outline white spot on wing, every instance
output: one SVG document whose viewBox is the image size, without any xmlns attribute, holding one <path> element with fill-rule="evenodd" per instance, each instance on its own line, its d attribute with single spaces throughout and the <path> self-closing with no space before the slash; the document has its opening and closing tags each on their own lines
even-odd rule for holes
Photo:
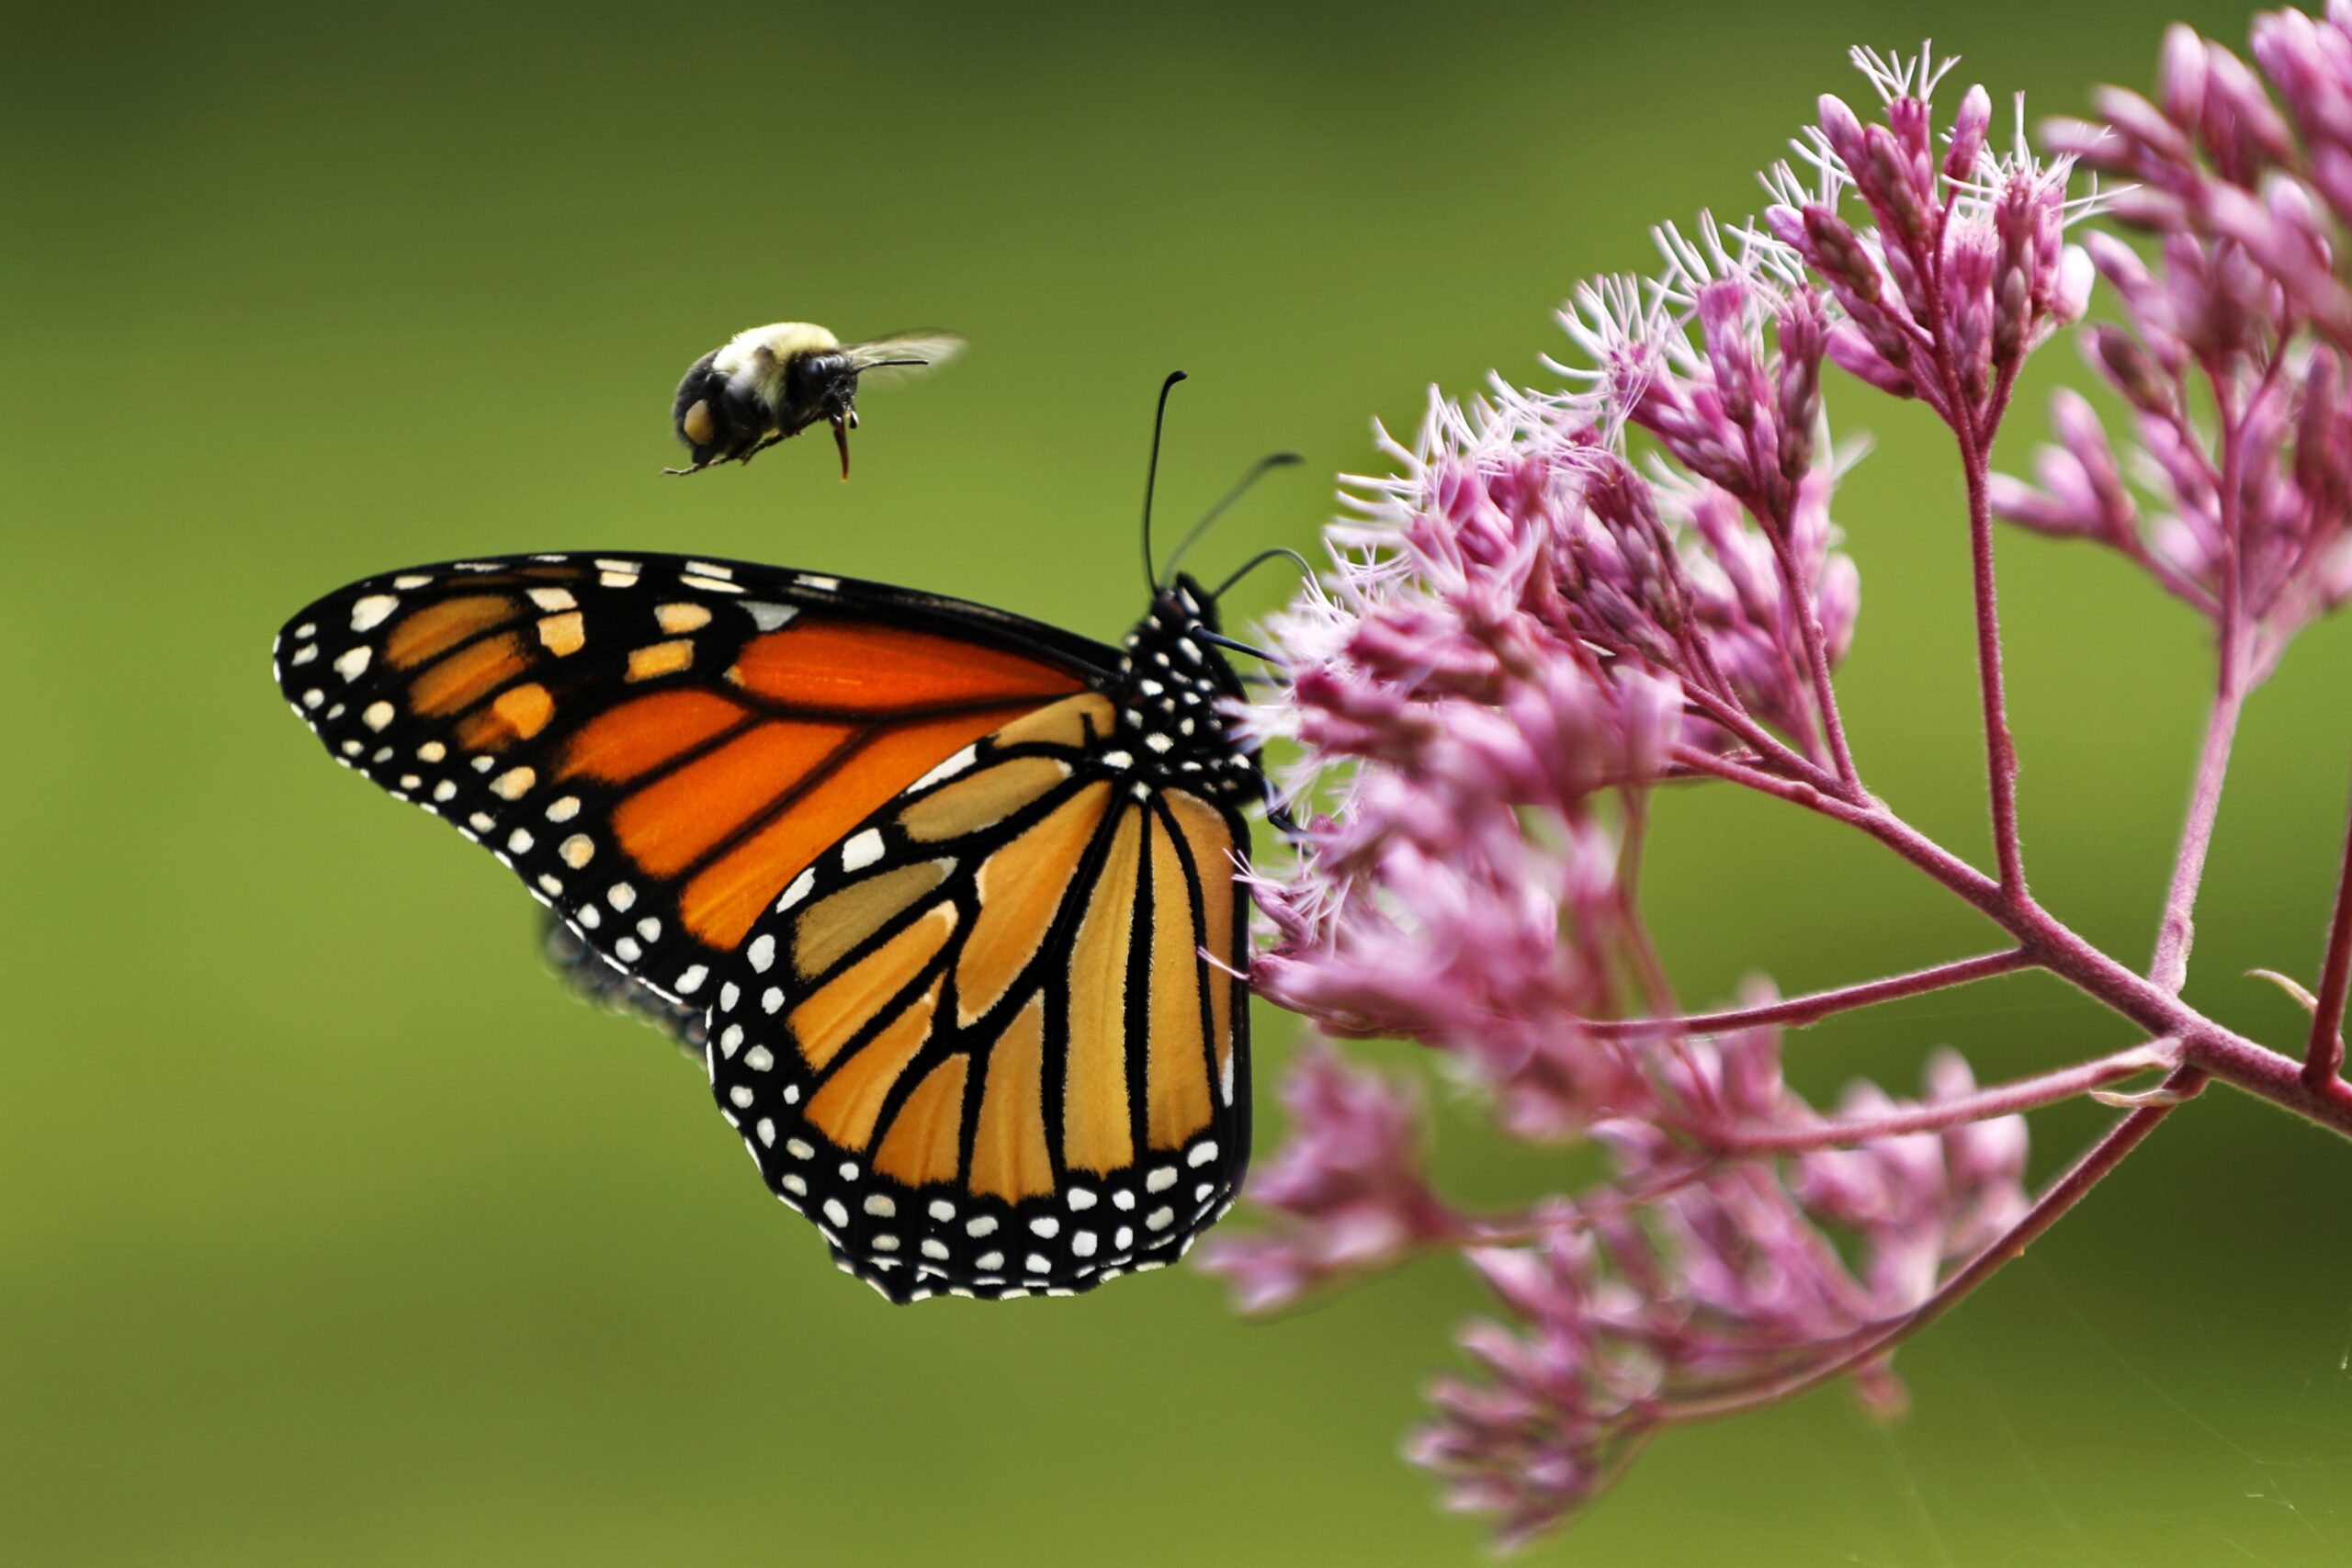
<svg viewBox="0 0 2352 1568">
<path fill-rule="evenodd" d="M 854 873 L 874 863 L 882 858 L 884 848 L 882 836 L 878 829 L 867 829 L 854 835 L 843 844 L 841 853 L 842 863 L 844 871 Z"/>
<path fill-rule="evenodd" d="M 363 597 L 353 604 L 350 623 L 351 629 L 357 632 L 368 631 L 381 624 L 398 608 L 399 599 L 393 594 L 376 594 Z"/>
<path fill-rule="evenodd" d="M 967 745 L 942 761 L 918 780 L 911 787 L 911 791 L 920 791 L 952 777 L 968 768 L 976 759 L 975 746 Z"/>
</svg>

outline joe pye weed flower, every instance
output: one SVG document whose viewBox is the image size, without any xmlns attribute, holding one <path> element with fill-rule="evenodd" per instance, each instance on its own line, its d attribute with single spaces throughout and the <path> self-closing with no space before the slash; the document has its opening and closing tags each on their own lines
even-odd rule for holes
<svg viewBox="0 0 2352 1568">
<path fill-rule="evenodd" d="M 2352 859 L 2292 1051 L 2241 1037 L 2182 1002 L 2198 889 L 2240 710 L 2303 626 L 2352 593 L 2352 290 L 2336 258 L 2352 204 L 2352 6 L 2258 20 L 2252 65 L 2181 28 L 2165 40 L 2158 102 L 2109 89 L 2096 117 L 1996 148 L 1994 100 L 1981 85 L 1938 103 L 1949 61 L 1854 54 L 1875 99 L 1864 111 L 1826 96 L 1752 222 L 1660 230 L 1657 275 L 1586 284 L 1566 307 L 1566 386 L 1432 400 L 1410 442 L 1380 436 L 1392 473 L 1354 482 L 1350 515 L 1327 531 L 1330 563 L 1268 627 L 1283 684 L 1245 720 L 1283 754 L 1296 842 L 1252 877 L 1272 935 L 1253 983 L 1332 1035 L 1405 1038 L 1443 1054 L 1484 1089 L 1498 1133 L 1532 1144 L 1597 1144 L 1607 1179 L 1498 1214 L 1448 1201 L 1419 1165 L 1417 1097 L 1334 1044 L 1308 1052 L 1283 1093 L 1294 1130 L 1251 1187 L 1261 1225 L 1205 1249 L 1245 1310 L 1270 1311 L 1435 1247 L 1455 1250 L 1492 1293 L 1407 1451 L 1441 1478 L 1450 1506 L 1493 1516 L 1504 1544 L 1525 1542 L 1594 1497 L 1666 1428 L 1751 1410 L 1843 1378 L 1874 1408 L 1900 1405 L 1893 1351 L 2038 1236 L 2211 1079 L 2352 1136 L 2338 1031 L 2352 960 Z M 1993 531 L 1996 518 L 2111 547 L 2211 621 L 2217 656 L 2210 724 L 2151 962 L 2101 952 L 2032 896 L 2004 694 Z M 1675 998 L 1643 919 L 1638 880 L 1651 793 L 1666 784 L 1753 791 L 1866 835 L 1994 925 L 2000 945 L 1927 969 L 1784 999 L 1760 979 L 1726 1011 L 1690 1012 Z M 1917 400 L 1944 426 L 1966 497 L 1984 776 L 1996 863 L 1981 869 L 1933 841 L 1872 793 L 1839 714 L 1835 674 L 1856 637 L 1861 581 L 1834 519 L 1839 477 L 1861 444 L 1833 433 L 1830 400 Z M 1913 1084 L 1853 1086 L 1833 1108 L 1810 1105 L 1781 1079 L 1785 1032 L 1830 1015 L 2028 969 L 2057 975 L 2131 1023 L 2138 1044 L 1987 1088 L 1950 1051 L 1928 1056 Z M 2062 392 L 2031 482 L 1996 473 L 1992 452 L 2028 358 L 2064 333 L 2130 410 L 2132 447 L 2120 457 L 2087 400 Z M 2038 1195 L 2026 1190 L 2026 1111 L 2087 1094 L 2123 1114 Z M 2084 324 L 2091 291 L 2103 283 L 2122 324 Z"/>
</svg>

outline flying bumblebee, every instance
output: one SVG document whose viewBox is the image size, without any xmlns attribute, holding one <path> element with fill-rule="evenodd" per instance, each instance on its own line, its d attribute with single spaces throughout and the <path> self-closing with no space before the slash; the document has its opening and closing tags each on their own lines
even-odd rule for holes
<svg viewBox="0 0 2352 1568">
<path fill-rule="evenodd" d="M 904 332 L 864 342 L 843 344 L 824 327 L 805 322 L 779 322 L 747 330 L 694 363 L 677 389 L 673 408 L 674 434 L 691 451 L 691 466 L 663 470 L 670 475 L 690 474 L 726 461 L 747 462 L 760 451 L 821 421 L 831 422 L 845 481 L 849 471 L 848 432 L 858 424 L 854 400 L 861 375 L 879 370 L 906 372 L 940 364 L 963 348 L 963 338 L 935 331 Z"/>
</svg>

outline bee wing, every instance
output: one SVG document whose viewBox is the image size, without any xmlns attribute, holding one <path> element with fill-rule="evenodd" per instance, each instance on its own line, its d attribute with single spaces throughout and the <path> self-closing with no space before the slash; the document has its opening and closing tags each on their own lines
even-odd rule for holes
<svg viewBox="0 0 2352 1568">
<path fill-rule="evenodd" d="M 957 334 L 936 330 L 923 329 L 896 333 L 864 342 L 842 344 L 841 351 L 861 373 L 873 371 L 891 381 L 910 378 L 934 369 L 961 352 L 967 341 Z"/>
</svg>

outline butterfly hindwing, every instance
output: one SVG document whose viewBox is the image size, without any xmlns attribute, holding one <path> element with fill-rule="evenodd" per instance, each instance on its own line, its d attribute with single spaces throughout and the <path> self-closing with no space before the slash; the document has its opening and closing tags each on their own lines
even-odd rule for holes
<svg viewBox="0 0 2352 1568">
<path fill-rule="evenodd" d="M 787 886 L 723 977 L 708 1024 L 713 1089 L 777 1195 L 820 1225 L 842 1266 L 899 1302 L 945 1291 L 990 1296 L 1069 1292 L 1170 1260 L 1232 1201 L 1248 1155 L 1247 1018 L 1240 978 L 1242 913 L 1232 875 L 1242 828 L 1231 807 L 1143 774 L 1109 700 L 1091 692 L 1035 711 L 960 751 L 880 809 Z"/>
<path fill-rule="evenodd" d="M 281 635 L 274 659 L 285 697 L 339 760 L 490 848 L 597 953 L 669 1000 L 707 1004 L 709 976 L 783 886 L 858 820 L 957 748 L 1024 712 L 1078 691 L 1114 657 L 1109 649 L 995 611 L 874 585 L 739 563 L 634 554 L 546 556 L 423 567 L 362 581 L 309 607 Z"/>
</svg>

